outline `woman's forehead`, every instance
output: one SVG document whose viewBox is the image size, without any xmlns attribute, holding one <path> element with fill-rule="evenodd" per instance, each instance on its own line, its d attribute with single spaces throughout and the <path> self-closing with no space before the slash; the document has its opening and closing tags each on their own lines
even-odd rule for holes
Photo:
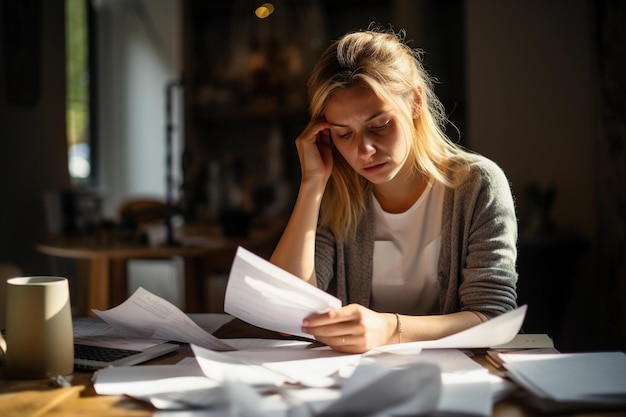
<svg viewBox="0 0 626 417">
<path fill-rule="evenodd" d="M 353 87 L 335 92 L 329 99 L 325 111 L 325 116 L 328 122 L 333 123 L 333 122 L 340 123 L 345 119 L 352 119 L 356 118 L 363 121 L 366 121 L 382 113 L 392 110 L 392 106 L 388 103 L 380 98 L 369 88 L 360 86 L 361 87 Z"/>
</svg>

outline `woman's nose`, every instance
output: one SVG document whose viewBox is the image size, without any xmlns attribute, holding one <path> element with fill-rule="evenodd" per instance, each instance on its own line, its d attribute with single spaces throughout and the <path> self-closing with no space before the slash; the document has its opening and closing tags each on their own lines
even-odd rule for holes
<svg viewBox="0 0 626 417">
<path fill-rule="evenodd" d="M 374 141 L 367 135 L 360 135 L 358 142 L 358 151 L 361 158 L 367 159 L 377 151 L 374 145 Z"/>
</svg>

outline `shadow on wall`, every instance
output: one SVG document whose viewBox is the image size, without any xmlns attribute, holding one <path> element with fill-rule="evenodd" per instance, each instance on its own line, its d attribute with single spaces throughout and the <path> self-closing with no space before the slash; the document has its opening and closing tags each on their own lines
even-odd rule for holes
<svg viewBox="0 0 626 417">
<path fill-rule="evenodd" d="M 23 273 L 20 267 L 12 263 L 0 261 L 0 329 L 4 329 L 6 326 L 6 319 L 5 315 L 6 311 L 6 307 L 7 279 L 22 276 Z"/>
<path fill-rule="evenodd" d="M 564 339 L 563 333 L 574 285 L 582 267 L 582 263 L 589 250 L 589 244 L 577 234 L 561 230 L 552 218 L 551 212 L 557 197 L 557 190 L 554 185 L 542 186 L 536 183 L 531 183 L 526 186 L 522 195 L 520 219 L 520 236 L 518 246 L 518 268 L 519 278 L 517 291 L 519 305 L 528 304 L 528 311 L 524 326 L 525 333 L 545 333 L 552 337 L 558 349 L 567 349 L 568 342 Z"/>
</svg>

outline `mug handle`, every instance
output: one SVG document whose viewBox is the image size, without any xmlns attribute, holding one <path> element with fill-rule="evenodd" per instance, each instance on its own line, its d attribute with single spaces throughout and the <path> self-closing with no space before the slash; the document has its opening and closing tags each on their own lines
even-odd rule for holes
<svg viewBox="0 0 626 417">
<path fill-rule="evenodd" d="M 0 333 L 0 365 L 4 364 L 6 352 L 7 347 L 6 342 L 1 332 Z"/>
</svg>

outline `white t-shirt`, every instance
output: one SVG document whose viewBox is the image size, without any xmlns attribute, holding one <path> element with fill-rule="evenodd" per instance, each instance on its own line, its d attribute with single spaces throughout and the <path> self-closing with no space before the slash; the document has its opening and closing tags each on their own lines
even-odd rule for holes
<svg viewBox="0 0 626 417">
<path fill-rule="evenodd" d="M 394 312 L 413 315 L 423 315 L 439 313 L 439 286 L 437 278 L 437 267 L 441 243 L 441 224 L 445 186 L 436 182 L 434 185 L 429 184 L 415 204 L 404 213 L 386 213 L 372 195 L 375 220 L 375 238 L 371 308 L 377 312 Z"/>
</svg>

